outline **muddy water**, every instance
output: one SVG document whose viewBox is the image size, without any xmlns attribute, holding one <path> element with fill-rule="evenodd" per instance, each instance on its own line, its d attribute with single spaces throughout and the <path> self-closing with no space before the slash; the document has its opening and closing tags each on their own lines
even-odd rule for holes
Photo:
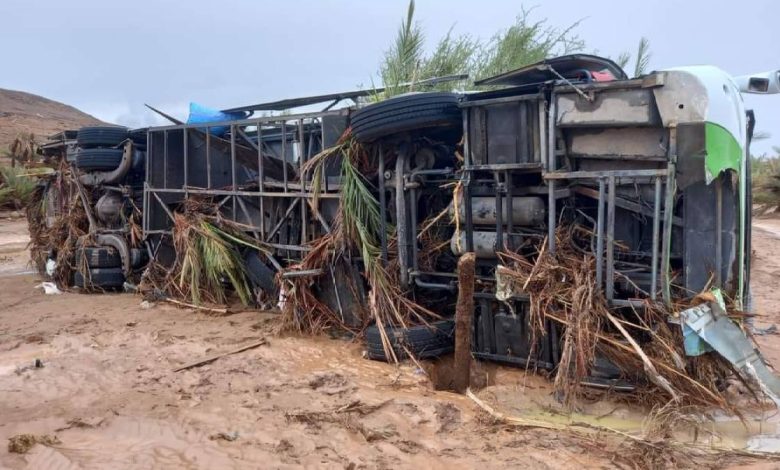
<svg viewBox="0 0 780 470">
<path fill-rule="evenodd" d="M 4 275 L 19 274 L 24 273 L 31 274 L 32 271 L 29 265 L 29 254 L 26 248 L 29 241 L 26 220 L 22 219 L 4 219 L 0 214 L 0 276 Z"/>
<path fill-rule="evenodd" d="M 592 403 L 579 403 L 576 411 L 564 411 L 551 395 L 542 393 L 534 393 L 535 390 L 546 388 L 545 384 L 533 385 L 526 384 L 518 386 L 502 385 L 491 387 L 487 393 L 504 414 L 554 424 L 569 425 L 573 423 L 582 423 L 599 428 L 607 428 L 635 435 L 645 435 L 648 425 L 648 410 L 609 400 L 602 400 Z M 674 437 L 677 442 L 693 446 L 780 453 L 780 417 L 775 409 L 762 413 L 758 411 L 746 412 L 741 420 L 733 416 L 725 416 L 717 414 L 709 416 L 690 416 L 689 419 L 697 423 L 695 427 L 678 424 L 674 432 Z"/>
<path fill-rule="evenodd" d="M 62 444 L 50 446 L 36 445 L 25 455 L 11 454 L 0 444 L 0 468 L 28 469 L 125 468 L 457 468 L 498 467 L 567 468 L 610 466 L 621 456 L 621 442 L 600 435 L 596 444 L 549 430 L 509 428 L 492 424 L 466 397 L 435 390 L 425 374 L 447 369 L 446 360 L 422 370 L 412 363 L 396 367 L 363 359 L 361 346 L 339 340 L 274 336 L 272 330 L 278 319 L 272 314 L 248 312 L 217 318 L 160 304 L 149 310 L 139 308 L 140 298 L 128 295 L 45 295 L 34 287 L 40 280 L 28 275 L 0 276 L 0 443 L 19 433 L 56 435 Z M 645 411 L 606 401 L 582 406 L 574 415 L 565 415 L 552 397 L 549 381 L 540 376 L 486 364 L 476 365 L 472 382 L 486 386 L 479 396 L 508 415 L 589 422 L 631 432 L 642 430 Z M 757 293 L 764 316 L 759 321 L 766 325 L 780 318 L 772 306 L 780 304 L 780 294 L 771 280 L 774 272 L 780 272 L 780 240 L 758 234 Z M 721 420 L 712 425 L 722 445 L 773 450 L 778 442 L 776 417 L 760 421 L 750 418 L 748 430 L 735 420 Z M 258 340 L 267 337 L 268 345 L 224 358 L 205 366 L 174 373 L 173 369 L 196 359 Z M 778 336 L 758 338 L 770 360 L 780 360 Z M 40 358 L 43 368 L 31 367 Z M 15 260 L 22 256 L 10 250 Z"/>
</svg>

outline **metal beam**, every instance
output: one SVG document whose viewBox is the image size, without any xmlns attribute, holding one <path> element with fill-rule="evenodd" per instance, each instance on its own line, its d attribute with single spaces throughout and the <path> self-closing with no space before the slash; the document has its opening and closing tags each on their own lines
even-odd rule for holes
<svg viewBox="0 0 780 470">
<path fill-rule="evenodd" d="M 634 212 L 640 213 L 648 217 L 654 217 L 654 211 L 640 204 L 621 197 L 616 197 L 615 202 L 616 206 Z M 582 186 L 576 186 L 572 188 L 574 192 L 582 195 L 596 199 L 599 198 L 599 192 L 590 188 Z M 679 226 L 683 226 L 683 220 L 679 217 L 673 217 L 673 223 Z M 657 177 L 655 181 L 659 181 Z"/>
<path fill-rule="evenodd" d="M 224 109 L 223 112 L 228 113 L 264 111 L 282 111 L 287 109 L 327 102 L 332 101 L 339 101 L 347 99 L 353 100 L 357 98 L 368 96 L 378 93 L 385 92 L 385 87 L 375 88 L 334 93 L 266 102 L 253 105 Z M 469 79 L 469 74 L 458 74 L 441 77 L 436 77 L 429 79 L 399 85 L 400 87 L 409 86 L 426 86 L 455 81 Z"/>
<path fill-rule="evenodd" d="M 572 179 L 593 179 L 614 177 L 615 178 L 636 178 L 647 177 L 651 178 L 668 175 L 668 169 L 641 169 L 639 170 L 615 170 L 593 171 L 554 172 L 547 172 L 543 177 L 547 180 Z"/>
</svg>

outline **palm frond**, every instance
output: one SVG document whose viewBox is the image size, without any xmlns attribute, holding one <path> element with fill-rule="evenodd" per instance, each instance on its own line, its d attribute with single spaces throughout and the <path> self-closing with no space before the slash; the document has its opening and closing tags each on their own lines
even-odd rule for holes
<svg viewBox="0 0 780 470">
<path fill-rule="evenodd" d="M 199 305 L 205 300 L 221 303 L 226 303 L 228 288 L 235 292 L 242 304 L 248 305 L 252 298 L 244 261 L 238 246 L 261 250 L 265 249 L 248 241 L 240 228 L 231 225 L 224 221 L 221 226 L 209 216 L 199 212 L 175 213 L 173 241 L 177 256 L 177 262 L 172 271 L 173 283 L 167 282 L 168 287 L 176 286 L 176 292 L 170 293 L 189 297 L 194 305 Z"/>
<path fill-rule="evenodd" d="M 393 46 L 386 53 L 380 71 L 385 88 L 384 96 L 388 97 L 405 91 L 401 85 L 405 83 L 414 83 L 418 78 L 419 67 L 423 56 L 424 38 L 423 32 L 419 25 L 415 23 L 414 18 L 415 5 L 414 0 L 410 0 L 406 16 L 398 30 Z"/>
<path fill-rule="evenodd" d="M 625 69 L 628 65 L 630 61 L 631 57 L 631 56 L 630 52 L 624 51 L 615 59 L 615 62 L 621 67 L 619 68 Z"/>
<path fill-rule="evenodd" d="M 0 167 L 0 208 L 20 209 L 26 206 L 36 188 L 36 181 L 30 177 L 31 175 L 27 169 L 22 167 Z"/>
<path fill-rule="evenodd" d="M 584 42 L 573 31 L 579 26 L 580 20 L 565 28 L 561 29 L 548 25 L 546 20 L 532 21 L 531 16 L 532 10 L 523 9 L 513 25 L 493 36 L 491 40 L 482 46 L 476 55 L 473 75 L 476 79 L 499 74 L 542 60 L 553 55 L 570 53 L 584 48 Z"/>
<path fill-rule="evenodd" d="M 479 42 L 468 35 L 454 35 L 452 27 L 438 43 L 432 54 L 423 60 L 419 76 L 421 80 L 444 76 L 469 73 L 473 65 L 474 55 L 479 46 Z M 430 88 L 444 90 L 453 89 L 453 83 L 446 83 Z"/>
<path fill-rule="evenodd" d="M 652 55 L 650 52 L 650 45 L 649 41 L 646 37 L 642 37 L 639 42 L 635 60 L 634 77 L 638 77 L 642 75 L 647 71 Z"/>
</svg>

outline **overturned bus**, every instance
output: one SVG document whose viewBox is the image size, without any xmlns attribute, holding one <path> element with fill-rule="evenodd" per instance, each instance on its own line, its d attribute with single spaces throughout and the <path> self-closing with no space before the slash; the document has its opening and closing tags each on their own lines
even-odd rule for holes
<svg viewBox="0 0 780 470">
<path fill-rule="evenodd" d="M 577 227 L 576 251 L 593 261 L 593 285 L 613 312 L 631 316 L 651 303 L 669 303 L 718 286 L 738 308 L 749 309 L 751 187 L 748 151 L 755 119 L 743 104 L 741 93 L 780 93 L 779 72 L 736 78 L 713 66 L 680 67 L 630 78 L 611 60 L 581 54 L 554 58 L 475 83 L 475 91 L 410 93 L 366 105 L 361 99 L 374 93 L 360 91 L 266 103 L 226 110 L 222 121 L 182 123 L 131 131 L 100 139 L 100 129 L 61 135 L 43 148 L 48 155 L 70 161 L 78 176 L 71 198 L 84 206 L 89 225 L 75 254 L 86 260 L 87 274 L 76 274 L 75 284 L 109 288 L 141 280 L 150 262 L 170 267 L 176 265 L 175 218 L 189 199 L 210 200 L 221 218 L 234 222 L 263 250 L 239 249 L 257 299 L 295 300 L 286 281 L 305 279 L 314 296 L 343 327 L 366 332 L 370 356 L 388 360 L 387 349 L 429 357 L 452 351 L 452 319 L 459 290 L 456 268 L 459 257 L 470 252 L 476 256 L 472 349 L 475 358 L 553 369 L 560 361 L 561 325 L 546 320 L 537 336 L 530 324 L 532 296 L 521 288 L 507 289 L 498 269 L 508 253 L 534 261 L 541 251 L 554 254 L 559 248 L 561 227 Z M 304 262 L 317 243 L 343 223 L 345 154 L 339 150 L 316 167 L 312 163 L 348 138 L 361 146 L 360 178 L 377 204 L 376 252 L 356 250 L 346 261 L 311 267 Z M 379 263 L 402 295 L 433 314 L 437 321 L 372 325 L 377 319 L 366 262 Z M 322 112 L 258 116 L 254 115 L 329 102 Z M 62 193 L 46 202 L 48 225 L 63 211 Z M 61 262 L 54 247 L 42 247 L 43 256 Z M 377 330 L 392 329 L 394 334 L 377 336 Z M 64 187 L 49 184 L 47 195 Z M 344 99 L 354 105 L 337 108 Z"/>
</svg>

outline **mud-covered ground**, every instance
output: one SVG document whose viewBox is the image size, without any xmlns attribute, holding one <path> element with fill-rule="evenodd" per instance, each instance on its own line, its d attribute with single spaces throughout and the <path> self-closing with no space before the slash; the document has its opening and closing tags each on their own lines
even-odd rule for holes
<svg viewBox="0 0 780 470">
<path fill-rule="evenodd" d="M 631 459 L 624 441 L 607 435 L 576 438 L 565 432 L 497 425 L 466 397 L 434 389 L 426 373 L 414 364 L 395 366 L 363 359 L 361 346 L 341 339 L 277 336 L 273 332 L 278 317 L 271 313 L 246 312 L 217 317 L 160 303 L 144 310 L 139 297 L 127 294 L 82 295 L 73 293 L 46 295 L 35 287 L 40 281 L 29 269 L 23 249 L 26 226 L 19 220 L 0 219 L 0 467 L 40 469 L 121 468 L 488 468 L 506 467 L 561 468 L 631 466 Z M 474 372 L 475 383 L 489 384 L 478 395 L 510 415 L 522 402 L 554 407 L 549 384 L 542 376 L 482 364 Z M 762 316 L 759 327 L 778 322 L 780 291 L 775 284 L 780 272 L 780 220 L 760 220 L 754 233 L 754 293 Z M 26 454 L 8 453 L 6 439 L 21 434 L 50 435 L 55 443 L 33 446 Z M 182 365 L 264 339 L 266 344 L 201 366 L 173 372 Z M 588 405 L 596 419 L 630 418 L 637 411 L 608 403 Z M 768 358 L 780 361 L 780 336 L 768 335 L 759 339 Z M 728 459 L 716 463 L 723 466 L 742 464 L 772 466 L 770 462 Z"/>
</svg>

